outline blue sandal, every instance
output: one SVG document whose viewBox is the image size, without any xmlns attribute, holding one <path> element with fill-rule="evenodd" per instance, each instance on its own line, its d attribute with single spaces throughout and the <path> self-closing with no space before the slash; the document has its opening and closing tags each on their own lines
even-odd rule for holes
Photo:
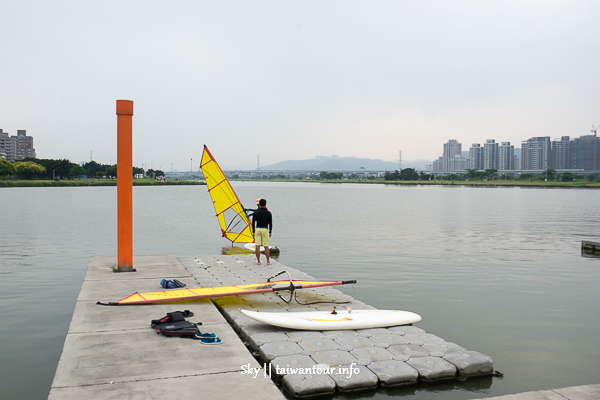
<svg viewBox="0 0 600 400">
<path fill-rule="evenodd" d="M 222 340 L 218 337 L 213 337 L 215 338 L 201 338 L 200 340 L 202 344 L 213 345 L 217 345 L 222 344 Z"/>
<path fill-rule="evenodd" d="M 216 338 L 217 337 L 215 333 L 197 333 L 196 335 L 195 333 L 195 338 L 198 339 L 212 338 Z"/>
</svg>

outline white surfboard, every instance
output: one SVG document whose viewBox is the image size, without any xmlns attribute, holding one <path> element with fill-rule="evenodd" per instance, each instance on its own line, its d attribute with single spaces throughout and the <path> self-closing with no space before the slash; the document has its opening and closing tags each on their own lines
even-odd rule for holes
<svg viewBox="0 0 600 400">
<path fill-rule="evenodd" d="M 422 320 L 421 316 L 413 312 L 394 310 L 346 310 L 337 310 L 337 314 L 333 314 L 329 311 L 293 312 L 262 312 L 239 309 L 243 314 L 253 319 L 270 325 L 292 329 L 309 330 L 344 330 L 378 328 L 411 324 Z"/>
<path fill-rule="evenodd" d="M 253 243 L 247 243 L 243 246 L 246 248 L 254 252 L 255 250 L 255 244 Z M 271 252 L 275 251 L 279 251 L 279 248 L 276 246 L 268 246 Z M 265 248 L 262 246 L 260 246 L 260 252 L 263 253 L 264 253 Z"/>
</svg>

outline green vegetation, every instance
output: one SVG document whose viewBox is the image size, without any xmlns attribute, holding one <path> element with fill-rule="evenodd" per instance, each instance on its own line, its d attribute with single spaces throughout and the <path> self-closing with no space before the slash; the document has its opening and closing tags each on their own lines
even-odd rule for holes
<svg viewBox="0 0 600 400">
<path fill-rule="evenodd" d="M 14 179 L 52 179 L 59 180 L 89 178 L 116 178 L 117 174 L 117 165 L 99 164 L 95 161 L 91 161 L 82 165 L 75 164 L 66 159 L 57 160 L 51 159 L 26 158 L 13 163 L 3 160 L 0 164 L 0 177 L 10 177 Z M 163 171 L 150 169 L 145 172 L 145 176 L 150 177 L 162 177 L 165 175 Z M 144 170 L 138 167 L 133 167 L 132 170 L 133 175 L 144 175 Z M 9 165 L 13 166 L 14 170 L 10 169 Z"/>
<path fill-rule="evenodd" d="M 319 176 L 321 180 L 331 180 L 342 179 L 343 175 L 344 174 L 340 172 L 338 173 L 334 173 L 323 171 L 321 172 L 320 172 Z"/>
<path fill-rule="evenodd" d="M 556 174 L 556 170 L 552 169 L 546 169 L 542 174 L 540 177 L 541 180 L 545 180 L 547 179 L 548 181 L 553 180 L 555 180 Z"/>
<path fill-rule="evenodd" d="M 348 173 L 334 172 L 307 173 L 294 175 L 274 174 L 270 175 L 264 174 L 259 177 L 242 177 L 238 174 L 231 175 L 230 180 L 269 181 L 294 182 L 347 183 L 409 185 L 455 185 L 485 187 L 496 187 L 500 186 L 515 187 L 529 187 L 600 188 L 600 174 L 577 175 L 569 172 L 559 173 L 555 170 L 549 169 L 538 175 L 523 173 L 515 177 L 494 169 L 487 169 L 483 171 L 468 169 L 463 173 L 437 174 L 429 174 L 423 171 L 418 172 L 410 167 L 401 171 L 397 170 L 393 172 L 386 171 L 381 177 L 371 173 L 362 173 L 352 172 Z"/>
<path fill-rule="evenodd" d="M 561 179 L 562 182 L 569 182 L 575 180 L 575 175 L 569 172 L 567 172 L 562 174 Z"/>
<path fill-rule="evenodd" d="M 3 159 L 0 159 L 0 177 L 12 176 L 16 174 L 16 170 L 13 164 Z"/>
<path fill-rule="evenodd" d="M 41 175 L 46 171 L 46 168 L 34 162 L 30 161 L 25 161 L 23 162 L 16 162 L 13 164 L 17 175 L 22 177 L 26 179 L 33 179 L 34 176 Z"/>
<path fill-rule="evenodd" d="M 166 176 L 165 175 L 164 171 L 158 170 L 149 169 L 146 173 L 147 176 L 162 177 Z M 142 174 L 143 172 L 143 171 L 141 168 L 139 173 Z M 134 173 L 135 175 L 135 170 Z"/>
<path fill-rule="evenodd" d="M 384 175 L 384 180 L 389 181 L 397 181 L 395 180 L 408 181 L 419 180 L 420 178 L 419 174 L 412 168 L 406 168 L 401 171 L 396 170 L 391 173 L 386 171 Z"/>
<path fill-rule="evenodd" d="M 498 170 L 494 169 L 487 169 L 484 171 L 480 171 L 473 169 L 466 169 L 464 176 L 459 174 L 458 179 L 462 178 L 469 180 L 494 180 L 498 174 Z M 504 176 L 506 177 L 506 173 Z M 456 174 L 451 174 L 454 175 Z"/>
<path fill-rule="evenodd" d="M 116 186 L 117 166 L 97 163 L 93 161 L 80 165 L 73 163 L 66 159 L 59 160 L 47 159 L 26 158 L 13 163 L 0 159 L 0 187 L 19 187 L 70 186 Z M 155 180 L 166 176 L 163 171 L 150 169 L 146 171 L 138 167 L 132 167 L 133 176 L 145 174 L 145 178 L 134 179 L 133 186 L 146 185 L 195 185 L 204 183 L 185 181 L 181 182 L 175 181 Z"/>
</svg>

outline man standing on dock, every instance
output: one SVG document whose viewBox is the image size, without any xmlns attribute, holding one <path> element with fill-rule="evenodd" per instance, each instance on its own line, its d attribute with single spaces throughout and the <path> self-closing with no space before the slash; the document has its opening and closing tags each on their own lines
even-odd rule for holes
<svg viewBox="0 0 600 400">
<path fill-rule="evenodd" d="M 267 262 L 267 265 L 271 265 L 270 260 L 269 238 L 271 237 L 272 229 L 272 216 L 271 212 L 267 210 L 266 206 L 267 202 L 265 199 L 260 199 L 259 204 L 259 208 L 254 212 L 252 222 L 252 228 L 254 233 L 255 253 L 257 260 L 257 265 L 260 265 L 260 247 L 263 246 Z"/>
</svg>

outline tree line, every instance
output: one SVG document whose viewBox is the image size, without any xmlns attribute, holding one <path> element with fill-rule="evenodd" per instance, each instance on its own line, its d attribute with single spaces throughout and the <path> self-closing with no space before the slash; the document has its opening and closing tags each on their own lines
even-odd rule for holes
<svg viewBox="0 0 600 400">
<path fill-rule="evenodd" d="M 426 173 L 422 171 L 418 172 L 413 168 L 405 168 L 400 171 L 396 170 L 393 172 L 386 171 L 384 174 L 384 180 L 394 181 L 398 180 L 405 181 L 428 180 L 432 178 L 432 175 Z"/>
<path fill-rule="evenodd" d="M 93 161 L 88 162 L 82 165 L 76 164 L 66 159 L 49 159 L 25 158 L 24 159 L 13 163 L 0 158 L 0 177 L 16 177 L 24 179 L 71 179 L 85 177 L 92 178 L 117 177 L 117 164 L 103 164 Z M 150 169 L 145 172 L 145 176 L 156 177 L 164 176 L 164 171 Z M 140 174 L 144 175 L 144 169 L 137 167 L 133 167 L 133 175 Z"/>
<path fill-rule="evenodd" d="M 436 179 L 452 181 L 458 180 L 481 181 L 488 181 L 501 179 L 504 180 L 511 180 L 515 179 L 526 180 L 556 181 L 569 182 L 578 179 L 586 179 L 590 181 L 595 181 L 599 179 L 599 175 L 596 173 L 585 176 L 581 175 L 576 175 L 570 172 L 559 173 L 554 169 L 550 169 L 544 170 L 541 174 L 537 175 L 530 173 L 521 173 L 518 178 L 505 174 L 500 175 L 498 169 L 485 169 L 483 172 L 475 169 L 466 169 L 464 173 L 451 173 L 443 175 L 434 176 L 433 174 L 426 174 L 422 171 L 418 173 L 413 168 L 408 168 L 401 171 L 389 172 L 386 171 L 384 178 L 386 180 L 425 180 Z"/>
</svg>

